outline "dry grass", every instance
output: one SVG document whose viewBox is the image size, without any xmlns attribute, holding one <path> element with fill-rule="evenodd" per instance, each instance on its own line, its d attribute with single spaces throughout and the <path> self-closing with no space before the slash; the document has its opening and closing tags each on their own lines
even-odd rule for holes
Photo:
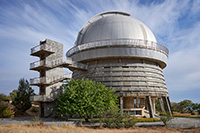
<svg viewBox="0 0 200 133">
<path fill-rule="evenodd" d="M 66 125 L 61 127 L 55 126 L 34 126 L 15 125 L 11 125 L 9 126 L 0 126 L 0 133 L 42 133 L 46 132 L 51 133 L 100 133 L 104 132 L 113 133 L 174 133 L 178 132 L 177 133 L 185 131 L 190 132 L 200 132 L 200 128 L 192 129 L 171 129 L 164 127 L 152 127 L 146 128 L 136 127 L 128 129 L 113 129 L 101 128 L 95 129 L 83 127 L 68 126 Z"/>
<path fill-rule="evenodd" d="M 183 113 L 173 112 L 173 116 L 178 117 L 184 117 L 195 118 L 199 118 L 199 116 L 197 115 L 192 115 L 189 113 Z"/>
</svg>

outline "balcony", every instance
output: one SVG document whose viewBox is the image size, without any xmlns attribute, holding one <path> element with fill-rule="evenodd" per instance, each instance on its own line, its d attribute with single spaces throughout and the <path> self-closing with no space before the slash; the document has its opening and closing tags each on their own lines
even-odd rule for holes
<svg viewBox="0 0 200 133">
<path fill-rule="evenodd" d="M 47 82 L 47 78 L 45 77 L 35 77 L 37 78 L 30 79 L 30 85 L 35 86 L 45 85 L 49 85 L 51 84 Z"/>
<path fill-rule="evenodd" d="M 52 67 L 44 60 L 40 60 L 42 61 L 38 61 L 31 63 L 30 64 L 30 70 L 34 70 L 38 71 L 42 69 L 47 69 Z"/>
<path fill-rule="evenodd" d="M 31 55 L 34 56 L 40 56 L 42 54 L 47 54 L 45 53 L 50 54 L 54 53 L 53 50 L 52 46 L 48 45 L 45 43 L 40 45 L 39 45 L 35 47 L 31 48 Z"/>
<path fill-rule="evenodd" d="M 42 69 L 47 69 L 59 66 L 62 66 L 63 64 L 63 58 L 58 58 L 58 59 L 50 61 L 44 60 L 38 61 L 31 63 L 30 64 L 30 70 L 34 70 L 38 71 Z"/>
<path fill-rule="evenodd" d="M 30 80 L 30 85 L 35 86 L 45 85 L 49 85 L 62 81 L 66 79 L 71 79 L 71 74 L 73 73 L 66 72 L 64 73 L 63 74 L 63 75 L 56 76 L 50 77 L 38 77 L 31 79 Z"/>
<path fill-rule="evenodd" d="M 30 101 L 39 102 L 50 102 L 54 101 L 54 99 L 46 96 L 47 95 L 35 95 L 30 97 Z"/>
<path fill-rule="evenodd" d="M 127 46 L 131 47 L 146 48 L 163 52 L 164 53 L 168 56 L 169 51 L 168 48 L 161 44 L 154 42 L 145 40 L 135 39 L 129 39 L 125 38 L 123 39 L 115 39 L 111 40 L 111 39 L 99 41 L 96 41 L 83 44 L 75 46 L 69 50 L 68 50 L 66 54 L 68 57 L 72 56 L 72 55 L 85 50 L 98 48 L 103 47 L 110 47 L 123 46 L 121 47 Z"/>
<path fill-rule="evenodd" d="M 51 61 L 45 60 L 38 61 L 31 63 L 30 64 L 30 70 L 34 70 L 38 71 L 42 69 L 48 69 L 60 66 L 67 68 L 78 69 L 83 70 L 87 70 L 87 66 L 84 64 L 76 62 L 74 62 L 69 58 L 67 58 L 66 62 L 65 60 L 64 62 L 62 57 Z"/>
</svg>

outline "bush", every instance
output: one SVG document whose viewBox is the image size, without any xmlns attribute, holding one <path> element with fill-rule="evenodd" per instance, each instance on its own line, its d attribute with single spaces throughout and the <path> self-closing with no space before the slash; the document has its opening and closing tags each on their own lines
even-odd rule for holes
<svg viewBox="0 0 200 133">
<path fill-rule="evenodd" d="M 35 107 L 32 107 L 31 110 L 31 112 L 39 112 L 39 108 Z"/>
<path fill-rule="evenodd" d="M 130 128 L 134 126 L 135 124 L 135 123 L 132 119 L 128 119 L 130 120 L 124 121 L 124 127 L 126 128 Z"/>
<path fill-rule="evenodd" d="M 192 110 L 191 115 L 195 115 L 195 112 L 193 111 Z"/>
<path fill-rule="evenodd" d="M 7 96 L 4 94 L 0 94 L 0 102 L 3 101 L 10 101 L 11 100 L 9 96 Z"/>
<path fill-rule="evenodd" d="M 135 120 L 134 122 L 132 118 L 131 120 L 131 116 L 125 113 L 124 112 L 123 116 L 121 116 L 121 112 L 118 112 L 117 109 L 112 109 L 109 111 L 104 113 L 103 117 L 102 115 L 101 118 L 102 119 L 101 122 L 103 123 L 103 127 L 112 128 L 123 128 L 121 127 L 128 128 L 133 127 L 135 124 Z"/>
<path fill-rule="evenodd" d="M 137 119 L 133 119 L 133 121 L 138 122 L 155 122 L 162 121 L 160 119 L 152 118 L 135 118 Z"/>
<path fill-rule="evenodd" d="M 14 117 L 14 113 L 15 113 L 13 110 L 13 106 L 9 105 L 9 104 L 4 102 L 0 102 L 0 118 L 10 118 Z"/>
<path fill-rule="evenodd" d="M 171 120 L 173 117 L 171 117 L 171 116 L 167 114 L 168 115 L 164 115 L 160 116 L 160 120 L 164 123 L 165 126 L 167 126 L 167 122 Z"/>
</svg>

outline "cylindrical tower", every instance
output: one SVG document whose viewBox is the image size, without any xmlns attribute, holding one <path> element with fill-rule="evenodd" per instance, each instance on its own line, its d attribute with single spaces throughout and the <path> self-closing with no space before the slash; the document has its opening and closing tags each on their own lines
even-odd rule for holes
<svg viewBox="0 0 200 133">
<path fill-rule="evenodd" d="M 168 92 L 162 70 L 166 67 L 166 63 L 168 56 L 168 49 L 163 45 L 158 43 L 150 29 L 144 24 L 138 20 L 130 17 L 130 14 L 122 12 L 105 12 L 91 18 L 81 29 L 79 33 L 74 47 L 69 50 L 66 55 L 74 61 L 87 65 L 88 69 L 87 71 L 79 70 L 72 70 L 73 72 L 72 78 L 75 79 L 86 78 L 100 82 L 101 82 L 108 87 L 114 88 L 119 96 L 120 107 L 122 111 L 127 112 L 132 115 L 144 116 L 149 114 L 150 117 L 154 117 L 155 111 L 155 99 L 158 99 L 161 109 L 164 110 L 162 104 L 164 102 L 165 111 L 171 113 Z"/>
</svg>

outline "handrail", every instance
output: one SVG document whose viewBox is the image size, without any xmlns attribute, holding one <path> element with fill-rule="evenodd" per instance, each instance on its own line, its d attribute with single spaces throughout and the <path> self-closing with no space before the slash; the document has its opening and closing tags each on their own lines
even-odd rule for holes
<svg viewBox="0 0 200 133">
<path fill-rule="evenodd" d="M 66 63 L 70 66 L 68 67 L 73 67 L 83 69 L 87 69 L 86 65 L 80 63 L 74 62 L 73 62 L 71 58 L 67 58 L 65 62 L 62 56 L 61 58 L 58 58 L 54 60 L 48 61 L 50 60 L 43 60 L 37 61 L 30 63 L 30 69 L 31 69 L 41 66 L 45 66 L 51 68 L 62 65 Z"/>
<path fill-rule="evenodd" d="M 36 47 L 31 48 L 31 54 L 32 54 L 38 51 L 43 50 L 53 51 L 53 50 L 52 46 L 48 45 L 45 43 L 45 44 L 34 46 Z"/>
<path fill-rule="evenodd" d="M 41 66 L 53 67 L 54 66 L 60 65 L 65 62 L 63 62 L 63 57 L 50 61 L 46 60 L 43 60 L 37 61 L 30 63 L 30 69 Z"/>
<path fill-rule="evenodd" d="M 70 72 L 64 72 L 63 75 L 48 77 L 37 77 L 30 79 L 30 84 L 38 84 L 45 83 L 49 84 L 54 82 L 57 81 L 62 80 L 66 78 L 69 78 L 70 79 L 72 75 L 72 73 Z"/>
<path fill-rule="evenodd" d="M 168 48 L 163 45 L 152 41 L 137 39 L 129 39 L 126 38 L 122 39 L 116 39 L 112 40 L 110 39 L 101 41 L 97 41 L 86 43 L 72 47 L 70 50 L 68 50 L 66 55 L 69 56 L 70 56 L 78 52 L 89 49 L 93 48 L 104 47 L 121 46 L 125 46 L 138 47 L 142 47 L 155 50 L 160 51 L 161 51 L 167 55 L 168 57 L 169 52 Z"/>
</svg>

